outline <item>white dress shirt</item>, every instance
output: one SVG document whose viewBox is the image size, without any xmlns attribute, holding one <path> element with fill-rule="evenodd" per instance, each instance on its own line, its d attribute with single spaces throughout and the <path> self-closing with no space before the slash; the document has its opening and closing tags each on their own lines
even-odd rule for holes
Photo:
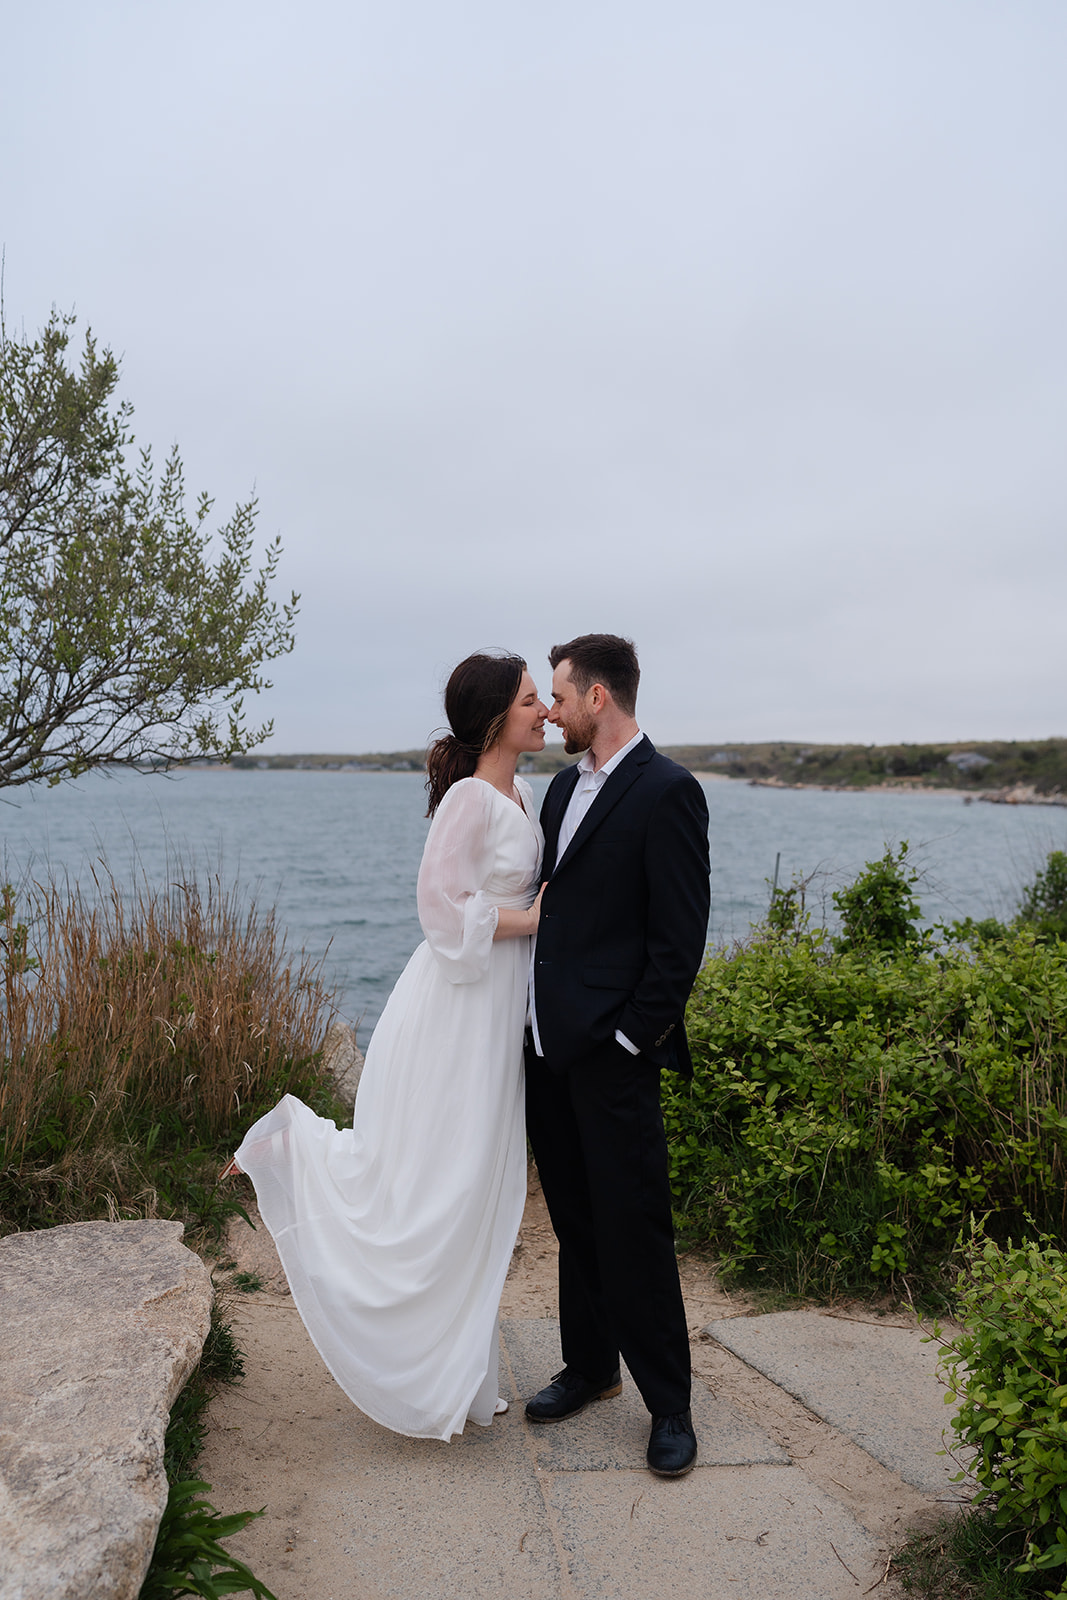
<svg viewBox="0 0 1067 1600">
<path fill-rule="evenodd" d="M 595 767 L 592 751 L 584 752 L 578 764 L 579 778 L 573 790 L 560 827 L 555 859 L 557 867 L 594 800 L 611 774 L 644 737 L 640 729 L 630 741 L 599 767 Z M 538 1030 L 533 977 L 536 935 L 531 943 L 529 1009 L 532 1034 L 536 1054 L 544 1057 Z M 640 1054 L 639 1049 L 618 1028 L 615 1033 L 616 1040 L 633 1055 Z"/>
</svg>

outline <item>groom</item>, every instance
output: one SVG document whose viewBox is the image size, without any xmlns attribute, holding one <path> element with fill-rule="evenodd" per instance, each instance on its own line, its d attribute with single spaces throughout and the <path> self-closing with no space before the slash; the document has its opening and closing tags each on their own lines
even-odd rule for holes
<svg viewBox="0 0 1067 1600">
<path fill-rule="evenodd" d="M 525 1406 L 531 1422 L 555 1423 L 620 1390 L 621 1353 L 653 1419 L 646 1459 L 652 1472 L 677 1477 L 693 1468 L 698 1448 L 690 1417 L 690 1366 L 687 1327 L 676 1263 L 659 1081 L 663 1066 L 692 1076 L 682 1014 L 704 952 L 709 908 L 708 817 L 703 791 L 690 773 L 657 753 L 634 719 L 640 667 L 631 641 L 595 633 L 552 648 L 552 707 L 546 719 L 563 730 L 566 751 L 583 759 L 554 778 L 540 813 L 545 836 L 544 889 L 532 968 L 530 1034 L 526 1051 L 527 1127 L 558 1243 L 563 1371 Z"/>
</svg>

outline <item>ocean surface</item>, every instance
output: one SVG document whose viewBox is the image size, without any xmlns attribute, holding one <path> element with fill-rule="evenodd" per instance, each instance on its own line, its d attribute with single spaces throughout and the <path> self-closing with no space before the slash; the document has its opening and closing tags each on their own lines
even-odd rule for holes
<svg viewBox="0 0 1067 1600">
<path fill-rule="evenodd" d="M 191 873 L 218 877 L 275 910 L 290 947 L 322 959 L 342 1014 L 355 1025 L 364 1046 L 398 973 L 421 938 L 415 907 L 415 879 L 427 827 L 422 774 L 190 769 L 175 776 L 95 773 L 55 789 L 8 790 L 0 814 L 7 882 L 58 875 L 89 885 L 91 865 L 102 862 L 121 883 L 138 878 L 161 887 Z M 778 856 L 780 884 L 811 875 L 807 902 L 818 920 L 834 920 L 830 894 L 888 845 L 907 839 L 923 879 L 919 891 L 925 922 L 1008 914 L 1051 848 L 1067 849 L 1067 809 L 964 804 L 961 795 L 779 790 L 708 778 L 713 895 L 709 939 L 718 946 L 744 937 L 765 912 Z M 530 780 L 539 799 L 550 779 Z"/>
</svg>

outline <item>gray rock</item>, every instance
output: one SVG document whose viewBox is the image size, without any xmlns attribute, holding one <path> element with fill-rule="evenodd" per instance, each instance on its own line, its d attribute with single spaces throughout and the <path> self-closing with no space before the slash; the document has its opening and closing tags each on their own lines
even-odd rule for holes
<svg viewBox="0 0 1067 1600">
<path fill-rule="evenodd" d="M 209 1324 L 212 1290 L 208 1269 L 181 1242 L 181 1223 L 165 1221 L 75 1224 L 0 1238 L 0 1311 L 4 1352 L 0 1364 L 0 1597 L 4 1600 L 135 1600 L 143 1583 L 167 1495 L 162 1448 L 171 1405 L 200 1357 Z"/>
<path fill-rule="evenodd" d="M 343 1099 L 354 1104 L 364 1063 L 364 1057 L 356 1042 L 356 1032 L 346 1024 L 335 1019 L 328 1028 L 323 1050 L 324 1065 L 332 1076 Z"/>
</svg>

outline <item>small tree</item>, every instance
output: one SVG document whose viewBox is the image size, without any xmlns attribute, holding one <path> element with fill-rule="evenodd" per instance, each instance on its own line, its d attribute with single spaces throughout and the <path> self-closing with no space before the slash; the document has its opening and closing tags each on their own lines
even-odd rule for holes
<svg viewBox="0 0 1067 1600">
<path fill-rule="evenodd" d="M 1049 942 L 1055 939 L 1067 940 L 1067 851 L 1053 850 L 1048 854 L 1044 870 L 1038 871 L 1033 882 L 1025 887 L 1019 906 L 1016 924 L 1032 926 L 1039 937 Z"/>
<path fill-rule="evenodd" d="M 841 917 L 842 932 L 835 941 L 836 948 L 891 952 L 916 941 L 919 936 L 915 924 L 921 908 L 913 890 L 919 876 L 908 864 L 908 841 L 903 841 L 895 854 L 889 845 L 880 860 L 866 863 L 864 870 L 850 885 L 833 893 L 832 900 Z"/>
<path fill-rule="evenodd" d="M 224 757 L 252 748 L 270 734 L 271 723 L 249 729 L 243 717 L 243 694 L 271 687 L 261 673 L 264 663 L 291 650 L 298 595 L 280 607 L 268 594 L 280 557 L 280 540 L 269 545 L 262 568 L 251 567 L 256 501 L 243 502 L 217 531 L 218 559 L 208 559 L 210 499 L 202 494 L 191 518 L 187 512 L 182 463 L 176 447 L 156 483 L 149 451 L 141 451 L 136 472 L 127 468 L 130 405 L 111 403 L 119 379 L 116 360 L 87 334 L 78 368 L 67 363 L 73 317 L 54 313 L 34 341 L 10 339 L 0 317 L 0 787 L 42 780 L 53 784 L 104 764 L 164 764 L 199 753 Z"/>
</svg>

